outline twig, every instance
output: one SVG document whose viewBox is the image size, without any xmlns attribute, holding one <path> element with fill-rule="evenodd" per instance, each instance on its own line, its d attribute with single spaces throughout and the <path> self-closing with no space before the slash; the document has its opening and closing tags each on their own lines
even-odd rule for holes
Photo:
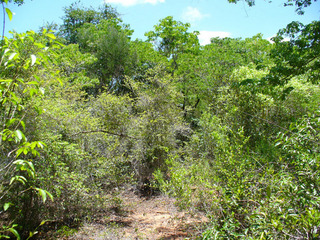
<svg viewBox="0 0 320 240">
<path fill-rule="evenodd" d="M 7 168 L 11 166 L 14 160 L 11 160 L 13 161 L 9 161 L 11 162 L 7 164 L 4 168 L 0 169 L 0 173 L 1 172 Z"/>
<path fill-rule="evenodd" d="M 120 133 L 121 134 L 110 132 L 111 131 L 101 130 L 92 130 L 90 131 L 84 131 L 73 134 L 70 136 L 74 136 L 82 134 L 97 133 L 106 133 L 111 135 L 115 135 L 116 136 L 129 138 L 137 140 L 139 139 L 131 136 L 130 136 Z"/>
</svg>

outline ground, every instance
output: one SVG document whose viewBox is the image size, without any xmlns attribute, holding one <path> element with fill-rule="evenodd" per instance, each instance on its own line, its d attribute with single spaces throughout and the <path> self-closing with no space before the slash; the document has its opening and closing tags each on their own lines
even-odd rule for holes
<svg viewBox="0 0 320 240">
<path fill-rule="evenodd" d="M 117 209 L 112 213 L 90 223 L 86 223 L 75 233 L 71 236 L 67 237 L 65 236 L 59 239 L 78 240 L 103 240 L 107 239 L 114 240 L 127 240 L 146 239 L 150 240 L 163 239 L 194 239 L 200 236 L 201 228 L 208 220 L 203 213 L 187 211 L 179 211 L 174 203 L 175 199 L 163 195 L 148 197 L 148 198 L 139 196 L 132 191 L 120 197 L 122 198 L 121 210 Z"/>
</svg>

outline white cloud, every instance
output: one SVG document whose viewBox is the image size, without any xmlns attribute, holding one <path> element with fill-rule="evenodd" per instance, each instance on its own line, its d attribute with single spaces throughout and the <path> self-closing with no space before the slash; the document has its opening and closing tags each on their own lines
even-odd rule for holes
<svg viewBox="0 0 320 240">
<path fill-rule="evenodd" d="M 202 20 L 204 18 L 209 16 L 208 14 L 204 14 L 199 11 L 199 9 L 188 6 L 183 12 L 182 15 L 182 19 L 187 22 L 192 23 L 196 22 L 197 21 Z"/>
<path fill-rule="evenodd" d="M 200 34 L 198 36 L 201 46 L 202 45 L 210 44 L 210 39 L 213 38 L 218 37 L 220 38 L 231 37 L 231 33 L 230 32 L 214 31 L 200 31 Z"/>
<path fill-rule="evenodd" d="M 140 4 L 142 4 L 149 3 L 154 5 L 158 3 L 163 3 L 166 1 L 164 0 L 104 0 L 105 3 L 111 3 L 118 4 L 122 5 L 126 7 L 135 5 Z"/>
</svg>

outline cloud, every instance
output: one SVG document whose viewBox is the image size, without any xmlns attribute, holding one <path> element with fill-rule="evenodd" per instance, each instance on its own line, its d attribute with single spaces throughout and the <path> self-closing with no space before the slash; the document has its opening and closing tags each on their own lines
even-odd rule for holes
<svg viewBox="0 0 320 240">
<path fill-rule="evenodd" d="M 204 18 L 209 16 L 208 14 L 204 14 L 199 11 L 199 9 L 188 6 L 183 12 L 182 15 L 182 19 L 187 22 L 192 23 L 196 22 L 197 21 L 202 20 Z"/>
<path fill-rule="evenodd" d="M 144 4 L 149 3 L 154 5 L 158 3 L 163 3 L 166 1 L 164 0 L 104 0 L 105 3 L 111 3 L 118 4 L 122 5 L 126 7 L 135 5 L 140 4 Z"/>
<path fill-rule="evenodd" d="M 231 37 L 231 33 L 230 32 L 214 31 L 200 31 L 200 34 L 198 36 L 201 46 L 202 45 L 210 44 L 210 39 L 213 38 L 218 37 L 220 38 Z"/>
</svg>

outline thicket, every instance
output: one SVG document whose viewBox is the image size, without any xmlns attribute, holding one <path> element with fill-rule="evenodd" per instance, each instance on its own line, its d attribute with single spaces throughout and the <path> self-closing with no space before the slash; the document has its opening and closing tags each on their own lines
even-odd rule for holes
<svg viewBox="0 0 320 240">
<path fill-rule="evenodd" d="M 259 34 L 247 39 L 213 38 L 207 46 L 200 46 L 196 32 L 189 32 L 189 24 L 177 21 L 170 17 L 162 19 L 153 31 L 146 33 L 147 41 L 132 40 L 130 26 L 123 23 L 116 10 L 106 4 L 98 10 L 74 4 L 66 8 L 62 26 L 47 26 L 38 32 L 12 33 L 11 37 L 3 37 L 1 42 L 0 77 L 0 225 L 0 238 L 28 239 L 53 226 L 57 228 L 63 225 L 73 226 L 95 217 L 111 206 L 118 207 L 121 202 L 116 192 L 126 184 L 134 185 L 139 193 L 149 195 L 158 190 L 176 197 L 181 208 L 196 209 L 206 212 L 211 221 L 202 235 L 202 239 L 318 239 L 320 234 L 319 163 L 320 135 L 319 82 L 320 22 L 316 21 L 306 25 L 296 22 L 291 23 L 269 42 Z M 6 12 L 11 19 L 13 15 L 8 8 Z M 288 36 L 291 41 L 282 41 Z M 3 6 L 9 1 L 1 1 Z"/>
</svg>

